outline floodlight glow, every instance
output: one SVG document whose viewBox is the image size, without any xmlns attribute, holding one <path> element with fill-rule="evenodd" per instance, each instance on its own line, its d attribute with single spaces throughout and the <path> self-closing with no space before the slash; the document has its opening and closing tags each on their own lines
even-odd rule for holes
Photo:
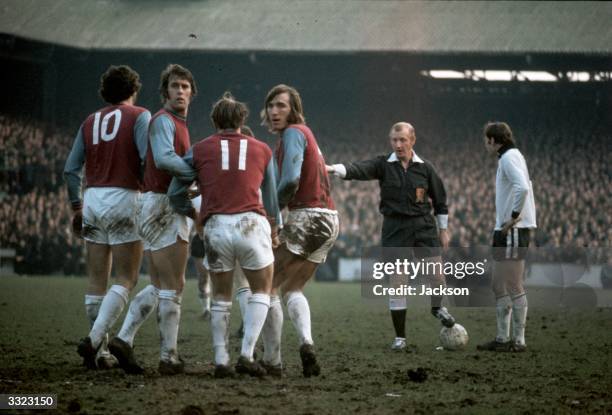
<svg viewBox="0 0 612 415">
<path fill-rule="evenodd" d="M 557 77 L 548 72 L 542 71 L 520 71 L 520 75 L 525 76 L 523 77 L 530 81 L 553 82 L 557 81 Z"/>
<path fill-rule="evenodd" d="M 590 76 L 588 72 L 569 72 L 567 75 L 569 81 L 574 82 L 587 82 L 590 80 Z"/>
<path fill-rule="evenodd" d="M 489 81 L 511 81 L 512 79 L 512 74 L 510 71 L 500 70 L 487 70 L 484 74 L 485 79 Z"/>
<path fill-rule="evenodd" d="M 465 77 L 464 73 L 458 71 L 450 70 L 431 70 L 430 72 L 429 70 L 429 74 L 432 78 L 441 79 L 464 79 Z"/>
</svg>

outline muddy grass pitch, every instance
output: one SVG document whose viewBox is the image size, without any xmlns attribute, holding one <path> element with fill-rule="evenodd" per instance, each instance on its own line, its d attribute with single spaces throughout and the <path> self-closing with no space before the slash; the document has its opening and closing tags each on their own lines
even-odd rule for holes
<svg viewBox="0 0 612 415">
<path fill-rule="evenodd" d="M 287 315 L 283 340 L 283 359 L 287 368 L 283 379 L 255 379 L 246 377 L 218 380 L 213 378 L 211 338 L 209 324 L 200 317 L 194 281 L 188 281 L 184 297 L 179 349 L 187 364 L 187 374 L 169 378 L 157 375 L 159 339 L 154 317 L 146 323 L 136 340 L 136 354 L 146 366 L 145 375 L 125 375 L 121 370 L 87 371 L 75 351 L 78 339 L 88 332 L 83 303 L 85 278 L 30 278 L 0 277 L 0 394 L 54 393 L 58 399 L 57 413 L 114 414 L 227 414 L 424 413 L 612 413 L 612 309 L 573 310 L 569 309 L 530 309 L 527 330 L 528 352 L 520 354 L 499 354 L 475 351 L 475 344 L 492 338 L 494 331 L 494 309 L 456 308 L 452 312 L 471 335 L 467 350 L 454 352 L 436 350 L 440 327 L 425 308 L 410 311 L 407 323 L 410 352 L 392 353 L 389 348 L 393 335 L 386 305 L 362 300 L 358 284 L 312 283 L 306 292 L 311 304 L 314 336 L 322 369 L 321 377 L 306 379 L 302 377 L 296 336 Z M 231 331 L 237 330 L 239 314 L 235 303 Z M 234 337 L 231 348 L 235 363 L 239 342 Z"/>
</svg>

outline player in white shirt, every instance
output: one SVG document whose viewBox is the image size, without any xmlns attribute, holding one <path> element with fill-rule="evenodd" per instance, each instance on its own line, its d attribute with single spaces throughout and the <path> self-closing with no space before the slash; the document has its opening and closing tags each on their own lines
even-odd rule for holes
<svg viewBox="0 0 612 415">
<path fill-rule="evenodd" d="M 525 159 L 516 146 L 510 126 L 503 122 L 489 122 L 484 129 L 484 142 L 488 151 L 499 159 L 496 177 L 496 221 L 493 238 L 493 255 L 495 262 L 492 285 L 496 300 L 497 334 L 494 340 L 477 346 L 478 350 L 524 352 L 526 348 L 525 335 L 525 328 L 528 305 L 525 290 L 522 283 L 525 265 L 524 261 L 530 238 L 530 230 L 536 228 L 536 217 L 533 191 Z M 509 333 L 512 321 L 512 335 Z"/>
</svg>

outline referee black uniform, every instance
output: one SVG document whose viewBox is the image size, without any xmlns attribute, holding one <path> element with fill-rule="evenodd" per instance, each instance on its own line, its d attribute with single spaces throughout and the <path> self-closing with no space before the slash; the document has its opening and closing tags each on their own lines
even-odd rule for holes
<svg viewBox="0 0 612 415">
<path fill-rule="evenodd" d="M 431 213 L 432 209 L 438 220 L 438 227 L 446 230 L 448 219 L 448 210 L 444 185 L 431 163 L 422 159 L 413 151 L 411 160 L 405 169 L 395 152 L 368 160 L 337 165 L 333 165 L 338 175 L 346 180 L 378 180 L 380 187 L 380 200 L 379 211 L 383 216 L 382 247 L 409 247 L 424 248 L 425 253 L 429 252 L 429 256 L 439 256 L 440 241 L 435 220 Z"/>
</svg>

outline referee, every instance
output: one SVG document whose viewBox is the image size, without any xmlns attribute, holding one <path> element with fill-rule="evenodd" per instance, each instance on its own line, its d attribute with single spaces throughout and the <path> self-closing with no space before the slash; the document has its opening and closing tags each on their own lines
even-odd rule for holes
<svg viewBox="0 0 612 415">
<path fill-rule="evenodd" d="M 447 248 L 450 240 L 447 228 L 448 220 L 448 211 L 444 185 L 431 164 L 417 155 L 413 150 L 416 139 L 415 131 L 412 125 L 406 122 L 398 122 L 392 126 L 389 135 L 392 153 L 368 160 L 327 166 L 328 171 L 346 180 L 378 180 L 380 187 L 380 202 L 379 211 L 383 215 L 382 240 L 382 247 L 413 247 L 425 252 L 430 261 L 440 262 L 440 246 Z M 402 350 L 406 348 L 405 322 L 407 304 L 406 297 L 390 298 L 389 305 L 396 336 L 391 346 L 392 350 Z M 447 327 L 452 327 L 456 322 L 446 308 L 441 306 L 443 296 L 431 296 L 431 313 Z M 431 285 L 444 286 L 445 282 L 443 275 L 435 275 Z M 432 206 L 438 223 L 431 214 Z"/>
<path fill-rule="evenodd" d="M 494 340 L 477 346 L 477 350 L 522 352 L 526 351 L 525 328 L 528 304 L 526 295 L 522 282 L 524 270 L 524 260 L 530 237 L 530 230 L 536 228 L 536 217 L 533 191 L 525 159 L 517 148 L 509 125 L 503 122 L 490 122 L 484 126 L 484 143 L 488 151 L 499 158 L 496 179 L 495 193 L 496 221 L 493 238 L 493 255 L 495 262 L 492 283 L 492 288 L 496 298 L 497 335 Z M 510 325 L 512 319 L 512 340 L 510 336 Z"/>
</svg>

